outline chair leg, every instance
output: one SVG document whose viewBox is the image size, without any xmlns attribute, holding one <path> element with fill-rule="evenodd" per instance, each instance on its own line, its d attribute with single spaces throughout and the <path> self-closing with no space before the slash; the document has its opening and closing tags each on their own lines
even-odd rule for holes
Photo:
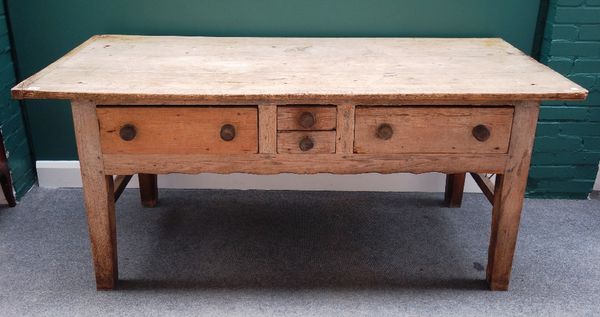
<svg viewBox="0 0 600 317">
<path fill-rule="evenodd" d="M 2 175 L 0 175 L 0 181 L 3 193 L 7 202 L 10 208 L 11 207 L 15 207 L 16 205 L 16 200 L 13 191 L 12 184 L 10 179 L 10 175 L 4 174 L 4 171 L 1 171 Z"/>
<path fill-rule="evenodd" d="M 457 174 L 446 174 L 445 200 L 446 207 L 453 208 L 459 208 L 461 205 L 463 196 L 466 173 L 459 173 Z"/>
<path fill-rule="evenodd" d="M 142 206 L 147 207 L 152 207 L 156 206 L 158 200 L 158 196 L 157 175 L 155 174 L 138 174 L 139 183 Z"/>
<path fill-rule="evenodd" d="M 10 207 L 16 207 L 16 200 L 14 195 L 13 190 L 12 182 L 10 172 L 8 165 L 8 160 L 7 158 L 2 135 L 0 133 L 0 182 L 5 198 L 7 202 Z"/>
</svg>

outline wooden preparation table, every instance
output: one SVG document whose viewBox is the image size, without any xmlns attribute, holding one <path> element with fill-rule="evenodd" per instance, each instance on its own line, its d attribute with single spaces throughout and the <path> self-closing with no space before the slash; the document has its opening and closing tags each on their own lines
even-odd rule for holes
<svg viewBox="0 0 600 317">
<path fill-rule="evenodd" d="M 492 204 L 491 233 L 487 266 L 487 280 L 492 290 L 506 290 L 508 286 L 539 108 L 540 100 L 577 100 L 586 98 L 586 90 L 524 54 L 501 39 L 335 38 L 226 38 L 102 35 L 93 37 L 56 62 L 14 87 L 11 94 L 17 99 L 66 99 L 71 101 L 97 285 L 97 289 L 113 289 L 118 281 L 115 214 L 115 202 L 133 174 L 139 174 L 142 203 L 152 207 L 157 201 L 156 174 L 209 172 L 266 174 L 287 173 L 307 174 L 314 173 L 352 174 L 360 173 L 437 172 L 447 173 L 446 202 L 451 208 L 460 206 L 466 172 L 471 173 Z M 496 174 L 495 185 L 485 175 Z"/>
</svg>

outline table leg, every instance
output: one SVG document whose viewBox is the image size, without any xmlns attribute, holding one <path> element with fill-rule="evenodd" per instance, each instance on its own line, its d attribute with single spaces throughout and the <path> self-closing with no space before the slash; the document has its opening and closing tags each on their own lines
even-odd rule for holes
<svg viewBox="0 0 600 317">
<path fill-rule="evenodd" d="M 113 289 L 118 279 L 116 233 L 114 191 L 113 176 L 104 174 L 100 142 L 98 120 L 96 116 L 96 108 L 94 104 L 87 102 L 79 102 L 73 101 L 72 106 L 73 116 L 77 145 L 81 169 L 85 205 L 87 212 L 88 226 L 95 272 L 97 289 Z"/>
<path fill-rule="evenodd" d="M 158 200 L 158 196 L 157 175 L 155 174 L 138 174 L 140 193 L 142 205 L 145 207 L 152 207 L 156 206 Z"/>
<path fill-rule="evenodd" d="M 535 131 L 539 108 L 537 103 L 528 103 L 515 106 L 515 113 L 512 128 L 508 160 L 504 174 L 496 176 L 490 241 L 486 277 L 488 283 L 491 290 L 504 290 L 508 289 L 520 220 L 521 211 L 523 204 Z"/>
<path fill-rule="evenodd" d="M 457 174 L 446 174 L 445 200 L 446 207 L 455 208 L 459 208 L 461 205 L 463 196 L 466 173 L 459 173 Z"/>
</svg>

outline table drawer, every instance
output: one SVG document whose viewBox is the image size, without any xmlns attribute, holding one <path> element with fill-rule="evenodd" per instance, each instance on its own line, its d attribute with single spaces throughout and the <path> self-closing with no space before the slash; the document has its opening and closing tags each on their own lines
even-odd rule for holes
<svg viewBox="0 0 600 317">
<path fill-rule="evenodd" d="M 277 130 L 333 130 L 336 126 L 336 117 L 337 111 L 335 106 L 322 105 L 314 106 L 291 105 L 289 106 L 278 106 L 277 113 Z"/>
<path fill-rule="evenodd" d="M 300 154 L 305 153 L 309 154 L 322 153 L 335 153 L 335 131 L 284 131 L 278 133 L 277 142 L 277 153 L 287 153 Z"/>
<path fill-rule="evenodd" d="M 508 149 L 514 109 L 510 107 L 357 107 L 355 114 L 355 132 L 354 153 L 506 153 Z"/>
<path fill-rule="evenodd" d="M 209 154 L 258 153 L 257 123 L 257 107 L 148 107 L 144 106 L 116 107 L 105 106 L 97 108 L 97 114 L 100 126 L 100 133 L 102 152 L 106 154 Z"/>
</svg>

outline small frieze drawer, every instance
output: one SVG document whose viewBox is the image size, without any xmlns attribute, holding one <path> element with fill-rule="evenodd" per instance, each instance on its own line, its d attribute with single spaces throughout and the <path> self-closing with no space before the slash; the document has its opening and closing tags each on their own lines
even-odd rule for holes
<svg viewBox="0 0 600 317">
<path fill-rule="evenodd" d="M 330 105 L 289 105 L 285 106 L 278 106 L 277 113 L 277 128 L 279 131 L 292 130 L 334 130 L 336 127 L 336 115 L 337 113 L 336 106 Z"/>
<path fill-rule="evenodd" d="M 283 131 L 278 133 L 277 144 L 277 153 L 300 154 L 310 154 L 321 153 L 319 154 L 335 153 L 335 131 Z"/>
</svg>

